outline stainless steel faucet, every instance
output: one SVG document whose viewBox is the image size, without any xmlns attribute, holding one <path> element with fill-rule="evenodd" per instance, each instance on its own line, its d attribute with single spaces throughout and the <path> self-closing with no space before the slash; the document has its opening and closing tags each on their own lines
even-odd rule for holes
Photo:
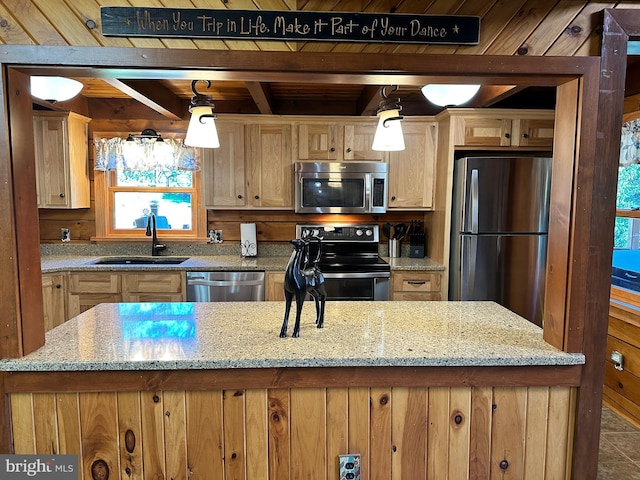
<svg viewBox="0 0 640 480">
<path fill-rule="evenodd" d="M 166 245 L 158 243 L 156 223 L 156 217 L 154 213 L 149 213 L 148 218 L 145 236 L 152 236 L 152 256 L 158 256 L 160 251 L 164 250 L 168 247 Z"/>
</svg>

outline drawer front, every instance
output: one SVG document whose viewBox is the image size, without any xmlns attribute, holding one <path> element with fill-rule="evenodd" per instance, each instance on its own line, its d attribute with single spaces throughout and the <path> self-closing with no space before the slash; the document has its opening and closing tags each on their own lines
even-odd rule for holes
<svg viewBox="0 0 640 480">
<path fill-rule="evenodd" d="M 412 292 L 393 292 L 393 301 L 441 301 L 441 296 L 439 292 L 428 292 L 424 293 Z"/>
<path fill-rule="evenodd" d="M 607 361 L 605 367 L 605 379 L 604 384 L 613 391 L 637 405 L 640 404 L 640 378 L 625 370 L 622 371 L 616 370 L 614 366 L 611 362 Z"/>
<path fill-rule="evenodd" d="M 184 291 L 183 284 L 183 273 L 166 273 L 131 273 L 123 274 L 122 279 L 124 292 L 150 293 L 155 292 L 163 293 L 170 292 L 179 293 Z"/>
<path fill-rule="evenodd" d="M 99 273 L 74 273 L 69 275 L 69 291 L 72 293 L 118 293 L 121 291 L 120 278 L 119 274 Z"/>
<path fill-rule="evenodd" d="M 612 315 L 612 313 L 617 314 L 626 312 L 614 312 L 611 310 L 609 315 L 608 334 L 614 337 L 631 344 L 640 344 L 640 327 L 637 326 L 629 322 L 633 320 L 633 318 L 627 319 L 622 319 Z M 638 321 L 636 316 L 635 321 Z"/>
<path fill-rule="evenodd" d="M 438 273 L 418 274 L 414 273 L 393 273 L 393 292 L 409 292 L 413 293 L 428 292 L 440 292 L 441 275 Z"/>
<path fill-rule="evenodd" d="M 609 335 L 607 339 L 607 347 L 605 359 L 611 364 L 611 351 L 617 351 L 623 355 L 623 366 L 624 370 L 640 378 L 640 348 L 619 340 Z"/>
</svg>

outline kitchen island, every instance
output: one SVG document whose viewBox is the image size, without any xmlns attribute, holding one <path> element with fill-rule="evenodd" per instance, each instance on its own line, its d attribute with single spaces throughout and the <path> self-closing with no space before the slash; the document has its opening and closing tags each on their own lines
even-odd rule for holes
<svg viewBox="0 0 640 480">
<path fill-rule="evenodd" d="M 515 478 L 564 478 L 570 466 L 576 388 L 580 381 L 584 355 L 563 353 L 544 342 L 541 329 L 493 302 L 327 302 L 324 329 L 315 329 L 313 302 L 304 305 L 300 338 L 278 338 L 284 310 L 284 302 L 251 303 L 149 303 L 101 304 L 47 333 L 45 346 L 25 357 L 1 360 L 4 393 L 10 396 L 15 453 L 78 453 L 85 479 L 101 478 L 95 472 L 108 469 L 110 478 L 201 478 L 338 479 L 338 454 L 360 453 L 363 478 L 487 478 L 504 472 Z"/>
</svg>

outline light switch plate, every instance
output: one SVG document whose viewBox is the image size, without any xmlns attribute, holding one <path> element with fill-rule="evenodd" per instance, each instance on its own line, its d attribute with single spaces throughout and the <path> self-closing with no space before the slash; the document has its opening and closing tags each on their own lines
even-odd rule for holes
<svg viewBox="0 0 640 480">
<path fill-rule="evenodd" d="M 361 480 L 361 471 L 360 454 L 346 454 L 344 455 L 339 455 L 339 480 Z"/>
</svg>

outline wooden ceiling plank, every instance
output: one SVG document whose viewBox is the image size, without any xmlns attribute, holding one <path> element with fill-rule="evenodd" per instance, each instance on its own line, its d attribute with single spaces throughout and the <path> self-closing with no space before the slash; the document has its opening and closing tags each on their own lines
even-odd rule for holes
<svg viewBox="0 0 640 480">
<path fill-rule="evenodd" d="M 479 16 L 481 20 L 480 19 L 481 29 L 483 22 L 483 18 L 491 9 L 498 0 L 493 0 L 489 1 L 483 0 L 466 0 L 456 13 L 458 15 L 462 15 Z M 457 47 L 456 45 L 425 45 L 420 49 L 418 53 L 437 54 L 454 54 Z"/>
<path fill-rule="evenodd" d="M 105 79 L 105 81 L 124 92 L 131 97 L 155 111 L 159 112 L 169 118 L 178 120 L 182 118 L 185 109 L 182 102 L 169 90 L 158 82 L 151 82 L 147 80 L 131 80 Z"/>
<path fill-rule="evenodd" d="M 556 39 L 559 32 L 563 32 L 571 23 L 584 7 L 588 0 L 564 0 L 556 4 L 556 5 L 522 44 L 520 47 L 526 49 L 526 55 L 544 55 Z"/>
<path fill-rule="evenodd" d="M 484 52 L 487 55 L 514 55 L 529 36 L 547 16 L 556 4 L 558 0 L 528 0 L 518 13 L 501 32 Z"/>
<path fill-rule="evenodd" d="M 89 20 L 95 22 L 96 27 L 88 30 L 96 39 L 100 45 L 111 47 L 131 47 L 132 43 L 126 37 L 109 37 L 102 35 L 101 26 L 100 28 L 101 22 L 99 5 L 93 0 L 66 0 L 67 4 L 74 10 L 78 18 L 86 25 Z"/>
<path fill-rule="evenodd" d="M 496 3 L 491 9 L 483 18 L 480 25 L 480 41 L 478 45 L 472 46 L 463 45 L 456 48 L 455 54 L 478 55 L 483 54 L 518 13 L 525 2 L 524 0 L 501 2 Z"/>
<path fill-rule="evenodd" d="M 258 82 L 246 82 L 246 85 L 260 113 L 265 114 L 273 114 L 272 103 L 272 98 L 270 90 L 268 85 Z"/>
<path fill-rule="evenodd" d="M 5 44 L 34 44 L 51 42 L 50 45 L 67 45 L 66 41 L 57 31 L 53 30 L 47 20 L 35 6 L 22 0 L 4 0 L 4 5 L 0 5 L 0 16 L 8 21 L 8 25 L 4 28 L 0 29 L 0 37 Z"/>
<path fill-rule="evenodd" d="M 523 90 L 523 87 L 510 85 L 504 85 L 502 86 L 483 86 L 468 104 L 468 107 L 473 108 L 481 108 L 490 106 L 515 94 Z"/>
<path fill-rule="evenodd" d="M 545 54 L 547 56 L 573 56 L 577 51 L 589 37 L 594 30 L 602 25 L 602 10 L 606 8 L 612 8 L 616 4 L 611 2 L 589 2 L 585 6 L 566 29 L 557 38 Z"/>
<path fill-rule="evenodd" d="M 60 33 L 68 44 L 74 46 L 99 46 L 100 44 L 96 39 L 89 31 L 85 24 L 79 20 L 75 12 L 64 2 L 57 3 L 52 6 L 50 0 L 30 0 L 41 12 L 54 29 Z"/>
</svg>

